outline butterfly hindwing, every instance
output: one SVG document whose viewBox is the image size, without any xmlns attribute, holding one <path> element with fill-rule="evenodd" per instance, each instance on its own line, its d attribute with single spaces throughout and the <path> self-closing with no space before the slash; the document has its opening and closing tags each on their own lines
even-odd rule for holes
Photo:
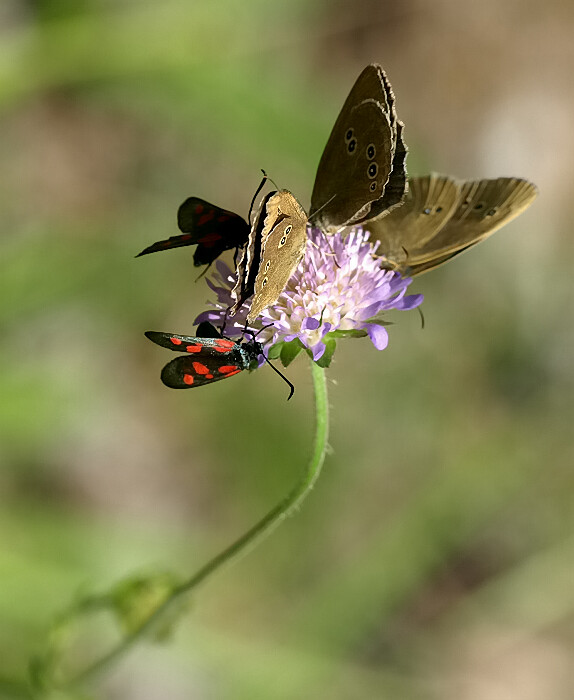
<svg viewBox="0 0 574 700">
<path fill-rule="evenodd" d="M 253 295 L 255 281 L 260 265 L 263 239 L 264 235 L 263 231 L 266 222 L 267 204 L 277 192 L 271 192 L 264 197 L 258 209 L 250 230 L 247 244 L 244 248 L 237 267 L 237 281 L 230 294 L 235 302 L 229 311 L 232 317 L 245 301 Z"/>
<path fill-rule="evenodd" d="M 306 228 L 307 216 L 295 197 L 285 189 L 267 195 L 260 206 L 251 229 L 249 240 L 239 264 L 237 281 L 232 293 L 235 302 L 229 312 L 232 317 L 244 302 L 252 296 L 247 319 L 250 323 L 266 308 L 277 300 L 304 254 L 307 238 Z"/>
<path fill-rule="evenodd" d="M 247 240 L 250 228 L 243 218 L 236 214 L 196 197 L 189 197 L 178 209 L 178 226 L 183 233 L 155 243 L 143 250 L 138 256 L 169 249 L 193 245 L 198 245 L 194 255 L 194 265 L 199 266 L 212 263 L 223 251 L 244 246 Z"/>
<path fill-rule="evenodd" d="M 440 255 L 464 249 L 485 239 L 501 227 L 512 220 L 531 204 L 537 194 L 537 188 L 531 183 L 523 179 L 502 177 L 495 179 L 487 179 L 461 182 L 459 199 L 456 207 L 444 225 L 438 232 L 431 243 L 433 255 Z"/>
<path fill-rule="evenodd" d="M 377 254 L 387 260 L 391 269 L 395 269 L 403 273 L 408 269 L 412 259 L 417 257 L 425 246 L 436 234 L 452 214 L 459 200 L 460 188 L 454 180 L 447 176 L 433 174 L 423 177 L 411 177 L 408 181 L 408 190 L 402 205 L 380 218 L 368 222 L 364 225 L 371 233 L 371 238 L 380 242 Z"/>
<path fill-rule="evenodd" d="M 531 182 L 516 178 L 501 178 L 459 182 L 448 176 L 432 174 L 427 176 L 409 178 L 409 191 L 402 205 L 382 218 L 367 223 L 366 227 L 380 244 L 377 253 L 387 260 L 390 267 L 404 274 L 416 275 L 434 268 L 485 239 L 528 207 L 537 195 L 537 189 Z"/>
<path fill-rule="evenodd" d="M 268 200 L 266 207 L 266 214 L 262 236 L 261 260 L 254 284 L 254 292 L 247 318 L 249 322 L 253 321 L 262 311 L 277 300 L 304 254 L 307 241 L 307 215 L 294 196 L 286 190 L 281 190 Z"/>
</svg>

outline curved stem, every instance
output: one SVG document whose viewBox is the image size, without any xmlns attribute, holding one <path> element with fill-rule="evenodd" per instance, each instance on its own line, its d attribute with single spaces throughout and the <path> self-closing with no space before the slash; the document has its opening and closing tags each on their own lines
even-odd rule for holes
<svg viewBox="0 0 574 700">
<path fill-rule="evenodd" d="M 188 595 L 209 578 L 212 574 L 235 561 L 270 534 L 282 521 L 296 510 L 312 489 L 320 473 L 326 452 L 328 433 L 328 407 L 326 383 L 323 369 L 315 363 L 311 362 L 315 401 L 316 425 L 313 452 L 307 467 L 302 476 L 290 493 L 273 508 L 258 522 L 229 546 L 217 555 L 189 579 L 174 589 L 168 598 L 163 602 L 140 628 L 123 639 L 117 646 L 69 681 L 63 687 L 68 687 L 80 685 L 100 674 L 156 629 L 182 597 Z"/>
</svg>

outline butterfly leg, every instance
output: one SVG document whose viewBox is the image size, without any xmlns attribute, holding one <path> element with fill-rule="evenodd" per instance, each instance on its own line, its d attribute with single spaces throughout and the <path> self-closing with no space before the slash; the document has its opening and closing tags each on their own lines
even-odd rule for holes
<svg viewBox="0 0 574 700">
<path fill-rule="evenodd" d="M 333 256 L 336 267 L 340 269 L 340 266 L 336 258 L 336 254 L 332 247 L 330 243 L 327 235 L 321 230 L 321 235 L 322 235 L 329 250 L 329 254 Z M 308 240 L 318 249 L 320 249 L 319 245 L 311 239 Z"/>
</svg>

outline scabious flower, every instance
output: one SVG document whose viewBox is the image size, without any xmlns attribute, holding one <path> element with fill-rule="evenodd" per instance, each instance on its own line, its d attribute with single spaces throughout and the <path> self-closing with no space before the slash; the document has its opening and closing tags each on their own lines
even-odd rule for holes
<svg viewBox="0 0 574 700">
<path fill-rule="evenodd" d="M 263 311 L 251 328 L 268 355 L 270 349 L 289 343 L 299 349 L 306 348 L 316 362 L 333 352 L 336 338 L 346 336 L 368 336 L 378 350 L 383 350 L 388 345 L 388 335 L 382 313 L 391 309 L 407 310 L 419 306 L 423 299 L 422 295 L 405 295 L 411 280 L 382 267 L 382 259 L 375 256 L 379 242 L 369 243 L 369 233 L 360 227 L 353 228 L 348 235 L 336 234 L 327 238 L 320 230 L 309 227 L 306 253 L 275 304 Z M 233 303 L 231 292 L 237 276 L 221 261 L 217 261 L 215 279 L 206 281 L 217 296 L 214 308 L 200 314 L 194 322 L 209 321 L 220 328 L 225 320 L 225 334 L 232 337 L 242 336 L 249 304 L 245 303 L 234 317 L 226 318 L 227 310 Z"/>
</svg>

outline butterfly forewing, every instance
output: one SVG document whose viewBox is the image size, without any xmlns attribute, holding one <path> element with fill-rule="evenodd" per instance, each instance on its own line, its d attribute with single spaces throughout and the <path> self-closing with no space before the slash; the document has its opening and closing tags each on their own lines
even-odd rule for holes
<svg viewBox="0 0 574 700">
<path fill-rule="evenodd" d="M 251 322 L 266 308 L 277 300 L 304 254 L 307 240 L 307 216 L 295 197 L 289 191 L 281 190 L 273 195 L 266 203 L 266 215 L 262 232 L 261 259 L 254 285 L 254 293 L 247 319 Z"/>
<path fill-rule="evenodd" d="M 388 78 L 380 66 L 374 66 L 377 70 L 378 76 L 383 88 L 387 106 L 386 112 L 390 117 L 393 141 L 393 157 L 390 175 L 383 194 L 379 199 L 372 202 L 366 215 L 356 219 L 355 223 L 361 223 L 390 211 L 402 203 L 407 189 L 406 178 L 406 159 L 408 150 L 403 138 L 404 125 L 397 117 L 395 106 L 395 97 Z"/>
<path fill-rule="evenodd" d="M 221 208 L 197 197 L 189 197 L 178 209 L 178 226 L 183 233 L 155 243 L 143 250 L 138 256 L 169 249 L 193 245 L 198 245 L 194 255 L 194 265 L 199 266 L 212 263 L 223 251 L 242 247 L 246 243 L 249 232 L 249 228 L 247 224 L 239 215 Z"/>
<path fill-rule="evenodd" d="M 312 196 L 310 217 L 326 232 L 332 233 L 354 222 L 364 221 L 383 212 L 401 201 L 405 191 L 405 165 L 406 149 L 402 136 L 402 124 L 397 120 L 394 105 L 394 97 L 388 81 L 380 66 L 373 64 L 365 68 L 351 90 L 336 121 L 319 163 Z M 387 186 L 390 190 L 385 198 Z"/>
<path fill-rule="evenodd" d="M 388 182 L 386 184 L 382 196 L 377 200 L 371 203 L 366 214 L 356 219 L 354 223 L 362 223 L 371 219 L 375 218 L 400 206 L 404 200 L 407 188 L 406 165 L 407 148 L 403 138 L 404 125 L 399 121 L 397 121 L 396 130 L 396 145 L 393 158 L 391 171 Z"/>
</svg>

